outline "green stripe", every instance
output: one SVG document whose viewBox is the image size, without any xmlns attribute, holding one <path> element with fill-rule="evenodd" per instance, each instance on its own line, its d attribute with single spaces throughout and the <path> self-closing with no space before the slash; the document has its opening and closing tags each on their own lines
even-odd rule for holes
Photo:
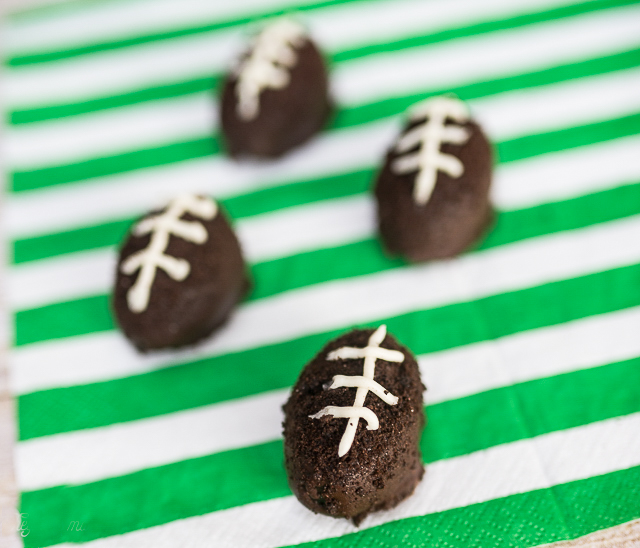
<svg viewBox="0 0 640 548">
<path fill-rule="evenodd" d="M 210 357 L 172 367 L 167 367 L 139 375 L 92 384 L 53 389 L 19 396 L 19 438 L 23 440 L 57 433 L 101 426 L 164 414 L 288 387 L 294 383 L 301 367 L 329 339 L 342 333 L 345 327 L 275 344 L 225 355 Z M 564 323 L 572 320 L 640 305 L 640 264 L 595 274 L 427 310 L 416 311 L 390 318 L 372 318 L 371 323 L 386 322 L 390 331 L 418 355 L 493 339 L 527 330 Z"/>
<path fill-rule="evenodd" d="M 170 164 L 191 159 L 207 157 L 220 151 L 220 145 L 216 138 L 206 137 L 142 150 L 138 150 L 107 157 L 98 158 L 61 166 L 50 167 L 27 171 L 14 172 L 11 176 L 13 191 L 21 191 L 39 189 L 61 184 L 75 182 L 93 178 L 125 173 L 134 170 L 150 167 Z"/>
<path fill-rule="evenodd" d="M 298 548 L 330 548 L 383 546 L 448 547 L 493 548 L 522 548 L 575 538 L 636 519 L 640 516 L 640 511 L 637 502 L 640 496 L 640 466 L 558 486 L 549 489 L 538 490 L 420 517 L 401 520 L 353 533 L 343 537 L 302 544 Z"/>
<path fill-rule="evenodd" d="M 204 92 L 211 93 L 217 89 L 220 83 L 220 75 L 215 75 L 188 81 L 162 85 L 120 94 L 101 97 L 74 103 L 49 105 L 28 109 L 9 112 L 9 122 L 14 125 L 33 123 L 90 113 L 115 108 L 123 107 L 138 104 L 143 102 L 167 99 Z"/>
<path fill-rule="evenodd" d="M 6 62 L 7 66 L 15 67 L 53 62 L 101 52 L 118 50 L 140 45 L 167 40 L 214 32 L 235 27 L 241 27 L 261 19 L 281 16 L 294 12 L 306 12 L 329 7 L 362 2 L 364 0 L 325 0 L 317 2 L 262 11 L 248 16 L 238 17 L 221 21 L 217 20 L 197 26 L 168 31 L 135 36 L 130 38 L 96 43 L 62 50 L 46 51 L 9 57 Z M 634 2 L 630 0 L 624 2 L 617 0 L 614 5 L 627 5 Z M 602 6 L 593 9 L 606 8 L 608 3 L 601 0 Z"/>
<path fill-rule="evenodd" d="M 478 249 L 487 249 L 543 235 L 579 228 L 630 216 L 640 214 L 640 184 L 633 184 L 561 202 L 550 203 L 521 210 L 499 213 L 494 227 Z M 334 280 L 350 278 L 402 267 L 403 260 L 387 258 L 376 239 L 369 239 L 333 248 L 321 249 L 255 264 L 251 268 L 255 283 L 249 301 L 272 296 L 293 289 Z M 26 310 L 18 311 L 15 315 L 16 346 L 48 340 L 110 330 L 114 328 L 107 295 L 97 295 Z"/>
<path fill-rule="evenodd" d="M 244 504 L 286 496 L 289 492 L 283 467 L 281 440 L 184 461 L 79 486 L 56 487 L 22 494 L 22 508 L 34 522 L 31 541 L 46 545 L 67 541 L 86 541 L 104 536 L 113 535 Z M 640 403 L 636 388 L 640 382 L 640 358 L 624 362 L 524 383 L 434 405 L 427 407 L 429 422 L 422 440 L 423 458 L 428 462 L 464 455 L 498 445 L 640 411 Z M 83 533 L 70 533 L 59 526 L 77 520 L 86 525 Z M 139 504 L 142 496 L 146 503 Z"/>
</svg>

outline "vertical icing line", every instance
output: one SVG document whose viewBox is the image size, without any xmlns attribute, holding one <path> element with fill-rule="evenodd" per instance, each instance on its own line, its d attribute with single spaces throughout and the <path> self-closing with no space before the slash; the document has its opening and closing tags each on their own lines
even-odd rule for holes
<svg viewBox="0 0 640 548">
<path fill-rule="evenodd" d="M 460 160 L 451 154 L 441 153 L 440 148 L 443 143 L 464 144 L 471 137 L 467 129 L 455 124 L 444 125 L 447 117 L 462 125 L 469 120 L 469 113 L 466 104 L 454 97 L 442 96 L 418 103 L 411 112 L 410 119 L 414 121 L 425 118 L 424 122 L 409 130 L 398 139 L 394 150 L 400 154 L 405 153 L 417 146 L 418 150 L 395 159 L 391 167 L 395 173 L 403 174 L 417 170 L 413 194 L 414 201 L 421 206 L 427 203 L 434 189 L 439 171 L 444 172 L 454 178 L 459 178 L 464 172 L 464 166 Z"/>
<path fill-rule="evenodd" d="M 338 375 L 334 376 L 328 389 L 333 389 L 341 387 L 357 387 L 354 405 L 349 407 L 327 406 L 314 415 L 309 415 L 313 420 L 329 415 L 335 418 L 349 418 L 347 425 L 339 445 L 338 452 L 339 457 L 343 456 L 350 450 L 356 433 L 359 420 L 363 419 L 367 422 L 367 430 L 378 430 L 379 422 L 374 412 L 363 406 L 367 395 L 371 391 L 389 405 L 396 405 L 398 401 L 397 397 L 391 394 L 387 390 L 374 380 L 376 359 L 381 359 L 391 362 L 402 363 L 405 358 L 403 352 L 379 347 L 386 335 L 386 325 L 383 324 L 371 335 L 366 348 L 342 347 L 327 354 L 327 360 L 348 359 L 357 359 L 364 358 L 363 371 L 362 376 L 350 376 Z"/>
<path fill-rule="evenodd" d="M 190 195 L 183 195 L 172 200 L 162 213 L 142 219 L 133 229 L 133 235 L 140 236 L 151 234 L 150 242 L 146 248 L 132 254 L 122 261 L 120 271 L 129 276 L 140 269 L 137 279 L 127 294 L 127 303 L 130 310 L 135 313 L 140 313 L 147 309 L 151 290 L 158 268 L 163 269 L 173 280 L 182 281 L 190 274 L 190 265 L 187 260 L 164 254 L 172 235 L 197 244 L 204 244 L 209 237 L 205 228 L 199 221 L 185 221 L 180 218 L 186 213 L 205 220 L 212 220 L 218 212 L 217 204 L 209 198 Z"/>
<path fill-rule="evenodd" d="M 290 19 L 282 18 L 267 26 L 257 37 L 250 53 L 240 64 L 237 70 L 236 95 L 238 100 L 237 107 L 237 114 L 242 120 L 249 121 L 256 118 L 259 113 L 259 95 L 265 88 L 280 89 L 285 87 L 289 84 L 290 78 L 289 69 L 295 66 L 298 57 L 295 49 L 300 47 L 306 39 L 306 31 L 301 25 Z"/>
</svg>

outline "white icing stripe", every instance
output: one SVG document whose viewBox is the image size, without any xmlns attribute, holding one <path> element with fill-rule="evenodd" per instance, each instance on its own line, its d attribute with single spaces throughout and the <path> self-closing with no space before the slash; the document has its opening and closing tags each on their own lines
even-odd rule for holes
<svg viewBox="0 0 640 548">
<path fill-rule="evenodd" d="M 343 347 L 330 352 L 327 356 L 326 360 L 349 359 L 364 359 L 362 376 L 355 376 L 350 378 L 351 386 L 357 387 L 354 404 L 352 407 L 345 407 L 327 406 L 309 418 L 316 419 L 328 415 L 338 418 L 348 418 L 349 420 L 339 445 L 338 452 L 339 457 L 344 456 L 349 450 L 355 437 L 360 417 L 367 420 L 367 430 L 377 430 L 379 426 L 377 416 L 370 410 L 363 407 L 366 397 L 370 389 L 370 385 L 367 381 L 374 381 L 376 359 L 382 359 L 386 361 L 400 363 L 404 362 L 404 356 L 402 352 L 381 348 L 380 346 L 386 335 L 386 325 L 382 324 L 370 337 L 367 346 L 363 348 Z M 390 399 L 383 400 L 390 405 L 397 405 L 398 398 L 392 395 Z M 336 376 L 333 383 L 328 388 L 333 389 L 339 387 L 335 384 Z M 380 387 L 384 393 L 388 392 L 384 388 Z"/>
<path fill-rule="evenodd" d="M 253 189 L 285 184 L 289 181 L 306 180 L 376 165 L 399 130 L 395 119 L 325 134 L 285 159 L 258 171 L 251 165 L 240 171 L 235 163 L 223 158 L 196 160 L 99 179 L 77 185 L 65 185 L 7 197 L 3 221 L 11 237 L 21 237 L 97 223 L 115 218 L 138 215 L 163 201 L 168 201 L 175 195 L 175 181 L 180 180 L 183 191 L 213 195 L 219 198 L 244 193 Z M 634 93 L 640 84 L 640 69 L 626 71 L 525 90 L 520 90 L 470 102 L 474 115 L 494 141 L 578 125 L 640 111 L 640 94 Z M 571 192 L 571 181 L 587 181 L 599 176 L 614 177 L 617 172 L 631 170 L 638 164 L 637 155 L 626 159 L 600 162 L 593 154 L 599 153 L 597 147 L 593 153 L 584 153 L 581 163 L 591 164 L 589 169 L 567 170 L 565 174 L 547 177 L 531 187 L 517 186 L 523 192 Z M 37 159 L 38 153 L 27 146 L 23 152 Z M 580 152 L 575 150 L 560 152 L 569 159 Z M 27 144 L 29 134 L 24 132 L 22 142 Z M 46 145 L 34 137 L 34 145 Z M 67 205 L 72 202 L 77 205 L 71 209 Z M 555 184 L 556 179 L 563 180 L 563 184 Z M 500 108 L 504 99 L 505 109 Z"/>
<path fill-rule="evenodd" d="M 369 430 L 377 430 L 379 427 L 379 422 L 377 416 L 369 409 L 358 405 L 350 407 L 327 406 L 315 414 L 309 417 L 313 419 L 319 419 L 325 416 L 331 416 L 335 418 L 345 418 L 349 419 L 347 427 L 339 445 L 338 454 L 342 456 L 347 453 L 351 446 L 355 435 L 359 419 L 364 419 L 367 423 L 366 428 Z"/>
<path fill-rule="evenodd" d="M 402 314 L 411 311 L 461 302 L 633 264 L 640 262 L 640 246 L 629 245 L 629 241 L 640 241 L 640 215 L 577 230 L 548 235 L 463 256 L 453 260 L 413 266 L 302 288 L 241 305 L 224 330 L 195 348 L 141 356 L 133 351 L 122 335 L 114 331 L 43 342 L 15 348 L 10 355 L 12 390 L 23 393 L 35 386 L 45 387 L 73 385 L 100 379 L 112 379 L 203 358 L 272 344 L 316 333 Z M 91 368 L 86 368 L 87 356 L 91 356 Z M 282 320 L 273 323 L 274 316 Z M 388 287 L 396 288 L 390 294 Z"/>
<path fill-rule="evenodd" d="M 372 379 L 367 378 L 363 376 L 355 376 L 335 375 L 332 380 L 329 389 L 333 389 L 343 387 L 362 387 L 373 393 L 389 405 L 396 405 L 398 401 L 397 397 L 391 394 L 378 383 Z"/>
<path fill-rule="evenodd" d="M 246 446 L 254 445 L 280 438 L 282 418 L 281 408 L 288 398 L 289 389 L 286 389 L 145 419 L 29 440 L 18 444 L 16 450 L 17 474 L 21 490 L 25 491 L 52 487 L 56 485 L 85 483 L 134 472 L 138 470 Z M 634 326 L 640 325 L 640 307 L 624 310 L 515 334 L 496 339 L 417 357 L 422 377 L 427 385 L 426 403 L 431 404 L 462 397 L 507 385 L 599 366 L 640 356 L 640 339 Z"/>
<path fill-rule="evenodd" d="M 138 277 L 127 293 L 127 301 L 129 309 L 136 314 L 145 311 L 148 305 L 151 290 L 158 268 L 163 269 L 173 280 L 182 281 L 190 274 L 190 263 L 184 259 L 172 257 L 165 254 L 171 236 L 175 236 L 190 242 L 202 244 L 208 240 L 208 234 L 201 222 L 181 220 L 185 212 L 199 218 L 210 220 L 214 218 L 218 210 L 215 202 L 209 198 L 190 195 L 182 195 L 172 201 L 163 213 L 142 219 L 133 229 L 133 235 L 137 237 L 152 234 L 147 247 L 123 259 L 119 269 L 126 275 L 131 275 L 140 270 Z"/>
<path fill-rule="evenodd" d="M 372 514 L 357 528 L 348 521 L 315 514 L 307 510 L 292 496 L 255 503 L 164 524 L 83 544 L 88 548 L 156 548 L 160 546 L 179 546 L 187 537 L 192 545 L 206 545 L 215 537 L 217 546 L 233 548 L 274 548 L 335 537 L 394 521 L 438 512 L 604 474 L 640 465 L 640 413 L 628 415 L 501 445 L 466 455 L 429 464 L 425 476 L 412 496 L 391 510 Z M 77 544 L 67 543 L 58 548 L 77 548 Z"/>
<path fill-rule="evenodd" d="M 428 100 L 413 107 L 410 117 L 411 121 L 425 119 L 423 123 L 401 135 L 396 142 L 395 150 L 401 154 L 406 153 L 417 146 L 419 150 L 401 156 L 393 161 L 391 167 L 394 172 L 401 174 L 417 171 L 413 192 L 413 200 L 421 206 L 427 203 L 435 187 L 439 170 L 455 178 L 459 178 L 464 172 L 464 166 L 456 156 L 440 152 L 441 145 L 446 143 L 463 144 L 467 142 L 470 136 L 469 132 L 464 128 L 453 124 L 445 125 L 446 118 L 450 118 L 462 125 L 469 120 L 469 113 L 465 104 L 457 99 L 443 96 Z"/>
<path fill-rule="evenodd" d="M 297 54 L 295 50 L 301 46 L 306 39 L 306 31 L 301 25 L 294 21 L 286 18 L 282 18 L 267 26 L 258 36 L 248 57 L 242 61 L 237 72 L 236 94 L 237 98 L 237 114 L 243 121 L 249 121 L 257 117 L 259 113 L 260 95 L 262 91 L 269 88 L 276 89 L 284 88 L 289 84 L 290 78 L 289 70 L 297 63 Z"/>
<path fill-rule="evenodd" d="M 7 68 L 4 72 L 5 103 L 14 108 L 27 108 L 66 102 L 80 102 L 99 96 L 122 93 L 155 85 L 161 85 L 191 78 L 201 78 L 226 69 L 229 62 L 242 46 L 242 28 L 221 29 L 204 35 L 189 36 L 84 56 L 42 65 Z M 451 0 L 447 2 L 424 3 L 417 0 L 387 0 L 373 3 L 364 11 L 348 5 L 327 7 L 305 13 L 305 20 L 325 51 L 333 52 L 378 42 L 381 39 L 391 41 L 411 35 L 419 35 L 468 24 L 566 5 L 578 3 L 582 0 L 521 0 L 516 3 L 506 3 L 501 0 L 488 0 L 480 5 L 472 0 Z M 65 25 L 63 33 L 73 33 L 76 27 L 69 29 Z M 16 36 L 24 36 L 24 30 L 14 32 Z M 122 19 L 117 17 L 118 24 L 122 26 Z"/>
</svg>

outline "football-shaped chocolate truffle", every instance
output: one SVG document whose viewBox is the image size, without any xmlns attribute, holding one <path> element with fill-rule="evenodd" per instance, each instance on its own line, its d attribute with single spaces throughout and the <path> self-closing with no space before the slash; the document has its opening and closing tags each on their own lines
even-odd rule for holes
<svg viewBox="0 0 640 548">
<path fill-rule="evenodd" d="M 331 109 L 328 94 L 328 75 L 322 56 L 301 25 L 292 20 L 283 18 L 268 26 L 256 37 L 253 46 L 241 59 L 236 69 L 229 74 L 223 84 L 220 115 L 222 128 L 227 150 L 232 156 L 247 155 L 262 157 L 277 157 L 304 142 L 321 129 L 330 114 Z"/>
<path fill-rule="evenodd" d="M 424 390 L 416 360 L 408 350 L 386 333 L 386 325 L 374 330 L 354 330 L 328 343 L 303 370 L 285 406 L 284 435 L 285 464 L 290 486 L 300 502 L 316 513 L 351 519 L 357 526 L 370 512 L 393 507 L 412 493 L 425 472 L 418 443 L 425 420 L 422 395 Z"/>
<path fill-rule="evenodd" d="M 386 248 L 392 255 L 400 255 L 412 262 L 451 257 L 470 247 L 482 234 L 492 221 L 493 213 L 489 198 L 493 159 L 491 146 L 479 126 L 471 120 L 466 105 L 454 97 L 439 97 L 417 104 L 411 113 L 409 123 L 388 153 L 375 185 L 380 233 Z"/>
<path fill-rule="evenodd" d="M 134 225 L 120 251 L 113 302 L 116 318 L 122 330 L 138 349 L 143 351 L 191 344 L 208 335 L 225 321 L 249 287 L 245 266 L 237 238 L 216 202 L 207 197 L 184 195 L 175 199 L 163 210 L 150 213 Z"/>
</svg>

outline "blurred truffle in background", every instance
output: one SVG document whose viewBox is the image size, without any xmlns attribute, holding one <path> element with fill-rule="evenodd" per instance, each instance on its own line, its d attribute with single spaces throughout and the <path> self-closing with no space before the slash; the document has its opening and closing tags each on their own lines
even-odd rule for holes
<svg viewBox="0 0 640 548">
<path fill-rule="evenodd" d="M 328 90 L 328 72 L 322 55 L 301 24 L 289 18 L 280 18 L 265 27 L 254 39 L 252 46 L 240 59 L 235 69 L 228 74 L 222 86 L 221 111 L 220 115 L 223 135 L 228 153 L 235 157 L 246 155 L 267 158 L 276 158 L 307 141 L 324 126 L 331 112 L 331 103 Z"/>
</svg>

